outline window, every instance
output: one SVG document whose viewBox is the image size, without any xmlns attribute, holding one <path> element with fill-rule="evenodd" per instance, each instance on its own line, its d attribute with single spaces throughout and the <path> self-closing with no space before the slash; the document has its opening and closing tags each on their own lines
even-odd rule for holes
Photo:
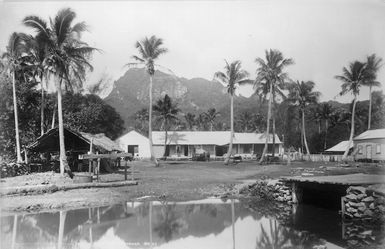
<svg viewBox="0 0 385 249">
<path fill-rule="evenodd" d="M 358 145 L 358 154 L 363 154 L 362 147 L 361 145 Z"/>
<path fill-rule="evenodd" d="M 381 144 L 376 144 L 376 154 L 381 154 Z"/>
</svg>

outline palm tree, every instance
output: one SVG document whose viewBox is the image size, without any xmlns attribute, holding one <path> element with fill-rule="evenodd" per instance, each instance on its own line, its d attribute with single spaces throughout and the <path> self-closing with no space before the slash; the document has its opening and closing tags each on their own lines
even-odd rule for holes
<svg viewBox="0 0 385 249">
<path fill-rule="evenodd" d="M 195 114 L 189 113 L 185 114 L 184 116 L 187 126 L 189 130 L 193 130 L 196 120 L 195 122 Z"/>
<path fill-rule="evenodd" d="M 350 63 L 349 68 L 343 67 L 343 74 L 335 76 L 336 80 L 337 79 L 343 82 L 341 86 L 342 90 L 339 95 L 344 95 L 349 92 L 354 96 L 352 109 L 350 134 L 348 146 L 347 146 L 343 155 L 343 160 L 345 160 L 348 154 L 351 145 L 353 141 L 354 131 L 355 108 L 356 106 L 357 96 L 359 95 L 360 87 L 365 84 L 366 77 L 365 79 L 366 69 L 366 64 L 358 61 L 353 61 L 355 62 Z"/>
<path fill-rule="evenodd" d="M 238 120 L 237 120 L 240 127 L 239 128 L 244 132 L 248 132 L 251 128 L 252 130 L 253 122 L 253 116 L 250 112 L 246 111 L 244 111 L 239 115 Z"/>
<path fill-rule="evenodd" d="M 381 66 L 382 58 L 376 56 L 376 54 L 372 54 L 372 55 L 367 57 L 366 68 L 366 77 L 365 81 L 362 85 L 369 86 L 369 105 L 368 126 L 368 131 L 371 127 L 371 123 L 372 105 L 372 87 L 377 87 L 382 86 L 380 82 L 376 81 L 377 75 L 377 73 Z"/>
<path fill-rule="evenodd" d="M 47 43 L 46 36 L 37 36 L 30 40 L 29 44 L 31 47 L 31 51 L 33 63 L 32 67 L 33 75 L 39 78 L 40 82 L 41 92 L 41 114 L 40 112 L 41 120 L 40 127 L 41 131 L 41 135 L 43 135 L 45 131 L 44 127 L 44 123 L 45 95 L 45 84 L 47 88 L 47 69 L 45 65 L 45 60 L 48 56 Z"/>
<path fill-rule="evenodd" d="M 272 103 L 275 95 L 274 94 L 276 89 L 278 93 L 279 86 L 285 86 L 285 81 L 288 77 L 286 73 L 283 71 L 285 67 L 293 64 L 294 62 L 291 58 L 287 59 L 283 57 L 283 55 L 280 51 L 271 49 L 268 51 L 267 49 L 265 52 L 266 61 L 261 58 L 256 58 L 256 62 L 259 66 L 257 70 L 257 77 L 255 81 L 256 88 L 258 91 L 259 87 L 257 86 L 265 84 L 264 88 L 266 92 L 268 86 L 269 99 L 268 108 L 267 126 L 266 131 L 266 137 L 264 149 L 260 161 L 261 164 L 264 161 L 268 146 L 269 135 Z M 273 152 L 275 149 L 273 147 Z"/>
<path fill-rule="evenodd" d="M 86 24 L 82 22 L 72 25 L 76 16 L 75 12 L 68 8 L 65 8 L 58 11 L 54 19 L 50 19 L 50 25 L 40 17 L 36 16 L 28 16 L 24 18 L 23 22 L 26 26 L 34 29 L 37 33 L 36 37 L 42 37 L 46 42 L 48 53 L 45 62 L 50 74 L 56 77 L 55 85 L 57 93 L 58 113 L 59 134 L 60 154 L 60 173 L 64 174 L 65 169 L 72 176 L 67 160 L 64 141 L 64 129 L 62 107 L 62 94 L 63 80 L 66 89 L 70 90 L 82 84 L 85 79 L 86 72 L 93 69 L 89 61 L 90 57 L 95 50 L 95 48 L 90 47 L 84 42 L 80 40 L 81 35 L 87 28 Z"/>
<path fill-rule="evenodd" d="M 167 134 L 169 127 L 172 123 L 172 122 L 177 120 L 178 119 L 177 115 L 180 110 L 177 106 L 177 104 L 172 102 L 171 98 L 166 94 L 163 99 L 159 99 L 153 107 L 155 113 L 158 119 L 158 120 L 162 122 L 162 126 L 165 132 L 164 152 L 163 155 L 164 159 L 166 159 Z"/>
<path fill-rule="evenodd" d="M 231 130 L 230 141 L 228 150 L 225 162 L 226 166 L 229 162 L 230 156 L 232 153 L 232 149 L 234 133 L 234 99 L 234 95 L 237 85 L 248 84 L 252 82 L 248 78 L 249 74 L 244 70 L 241 69 L 241 63 L 238 59 L 230 64 L 225 60 L 226 65 L 224 68 L 226 72 L 221 72 L 219 71 L 214 74 L 214 79 L 227 86 L 227 91 L 230 95 L 231 107 L 230 106 Z"/>
<path fill-rule="evenodd" d="M 306 150 L 306 151 L 309 156 L 310 152 L 308 146 L 306 137 L 305 122 L 305 111 L 307 106 L 314 103 L 317 103 L 320 95 L 320 92 L 316 91 L 313 91 L 314 87 L 315 87 L 315 83 L 311 81 L 305 81 L 307 82 L 301 81 L 302 82 L 296 81 L 291 84 L 289 88 L 289 100 L 295 105 L 299 107 L 301 113 L 302 121 L 302 135 Z"/>
<path fill-rule="evenodd" d="M 213 128 L 215 120 L 220 114 L 221 113 L 217 112 L 215 108 L 209 108 L 211 109 L 207 109 L 209 110 L 203 114 L 206 116 L 206 120 L 210 125 L 210 131 L 213 131 Z"/>
<path fill-rule="evenodd" d="M 151 159 L 155 164 L 155 166 L 159 166 L 158 162 L 154 155 L 153 149 L 152 130 L 152 97 L 153 77 L 155 73 L 155 60 L 159 58 L 159 56 L 167 52 L 167 49 L 161 47 L 163 44 L 163 40 L 153 35 L 150 38 L 146 37 L 140 41 L 137 41 L 135 45 L 139 52 L 140 56 L 133 55 L 133 59 L 137 62 L 133 63 L 129 63 L 126 65 L 131 66 L 143 65 L 145 66 L 150 77 L 149 94 L 149 137 L 149 143 L 150 147 Z"/>
<path fill-rule="evenodd" d="M 324 150 L 326 150 L 327 146 L 327 138 L 329 126 L 329 121 L 331 121 L 333 113 L 334 113 L 333 108 L 329 103 L 322 103 L 318 111 L 319 117 L 322 119 L 320 120 L 324 120 L 325 124 L 325 128 L 324 143 Z"/>
<path fill-rule="evenodd" d="M 3 53 L 1 57 L 5 61 L 4 66 L 8 71 L 9 75 L 12 80 L 13 103 L 14 109 L 15 128 L 16 150 L 17 162 L 20 163 L 22 162 L 20 142 L 19 132 L 18 113 L 17 101 L 16 90 L 16 73 L 21 70 L 23 62 L 23 57 L 25 57 L 28 49 L 26 44 L 30 38 L 26 34 L 13 32 L 9 39 L 8 44 L 6 48 L 6 52 Z"/>
</svg>

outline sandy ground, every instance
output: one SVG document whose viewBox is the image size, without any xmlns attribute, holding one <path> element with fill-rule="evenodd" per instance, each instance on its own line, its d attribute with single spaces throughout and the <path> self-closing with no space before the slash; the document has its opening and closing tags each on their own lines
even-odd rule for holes
<svg viewBox="0 0 385 249">
<path fill-rule="evenodd" d="M 211 196 L 219 196 L 231 190 L 235 185 L 258 179 L 271 178 L 278 178 L 282 176 L 289 176 L 305 174 L 322 175 L 335 175 L 357 173 L 380 174 L 385 175 L 385 166 L 360 164 L 356 166 L 344 167 L 334 163 L 305 163 L 297 162 L 290 165 L 258 165 L 254 162 L 244 162 L 226 166 L 221 162 L 173 162 L 163 163 L 157 168 L 145 162 L 134 162 L 135 177 L 139 185 L 110 188 L 79 189 L 38 195 L 12 196 L 1 197 L 0 204 L 3 213 L 24 212 L 33 212 L 63 209 L 72 209 L 91 206 L 104 206 L 126 201 L 145 196 L 152 196 L 158 198 L 166 198 L 170 200 L 188 200 L 199 199 Z M 18 186 L 44 184 L 66 184 L 71 183 L 71 179 L 48 172 L 16 177 L 1 179 L 0 187 L 9 186 Z M 101 181 L 115 181 L 124 179 L 123 171 L 113 174 L 101 175 Z"/>
</svg>

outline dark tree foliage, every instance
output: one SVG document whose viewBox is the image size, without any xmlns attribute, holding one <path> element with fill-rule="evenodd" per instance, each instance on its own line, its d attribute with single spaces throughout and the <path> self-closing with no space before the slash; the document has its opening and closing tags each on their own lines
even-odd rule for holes
<svg viewBox="0 0 385 249">
<path fill-rule="evenodd" d="M 63 107 L 64 123 L 66 127 L 77 131 L 81 131 L 94 134 L 103 133 L 108 137 L 115 140 L 119 135 L 121 135 L 124 129 L 124 122 L 114 108 L 107 104 L 99 97 L 95 95 L 89 94 L 85 95 L 68 93 L 63 97 Z"/>
<path fill-rule="evenodd" d="M 117 138 L 124 131 L 123 121 L 115 109 L 105 103 L 102 99 L 95 95 L 86 95 L 66 93 L 63 100 L 64 125 L 74 130 L 92 133 L 104 133 L 112 139 Z M 21 147 L 23 148 L 40 136 L 40 110 L 41 98 L 40 91 L 36 89 L 37 82 L 25 82 L 24 79 L 17 79 L 16 89 L 18 98 L 19 120 Z M 10 79 L 4 72 L 0 72 L 0 148 L 0 155 L 12 158 L 16 156 L 15 149 L 15 134 L 14 117 L 12 97 L 12 84 Z M 48 96 L 46 108 L 45 122 L 46 130 L 50 127 L 55 99 L 52 94 Z"/>
</svg>

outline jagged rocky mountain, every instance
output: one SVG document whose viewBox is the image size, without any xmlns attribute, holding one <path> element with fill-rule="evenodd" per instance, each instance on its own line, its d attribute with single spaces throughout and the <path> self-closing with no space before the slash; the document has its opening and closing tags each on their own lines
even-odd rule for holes
<svg viewBox="0 0 385 249">
<path fill-rule="evenodd" d="M 153 98 L 154 102 L 165 94 L 168 94 L 172 99 L 178 103 L 182 113 L 192 112 L 198 114 L 205 111 L 210 108 L 216 108 L 221 114 L 221 118 L 225 123 L 229 116 L 229 112 L 230 100 L 225 87 L 217 82 L 199 78 L 188 79 L 171 75 L 160 71 L 156 71 L 153 83 Z M 149 96 L 148 97 L 149 77 L 144 69 L 129 69 L 124 75 L 115 82 L 112 90 L 105 100 L 108 104 L 115 108 L 125 122 L 125 126 L 129 127 L 134 125 L 134 114 L 138 111 L 148 106 Z M 241 96 L 236 96 L 235 101 L 235 107 L 237 112 L 245 110 L 252 111 L 258 106 L 258 97 L 254 95 L 249 98 Z"/>
</svg>

